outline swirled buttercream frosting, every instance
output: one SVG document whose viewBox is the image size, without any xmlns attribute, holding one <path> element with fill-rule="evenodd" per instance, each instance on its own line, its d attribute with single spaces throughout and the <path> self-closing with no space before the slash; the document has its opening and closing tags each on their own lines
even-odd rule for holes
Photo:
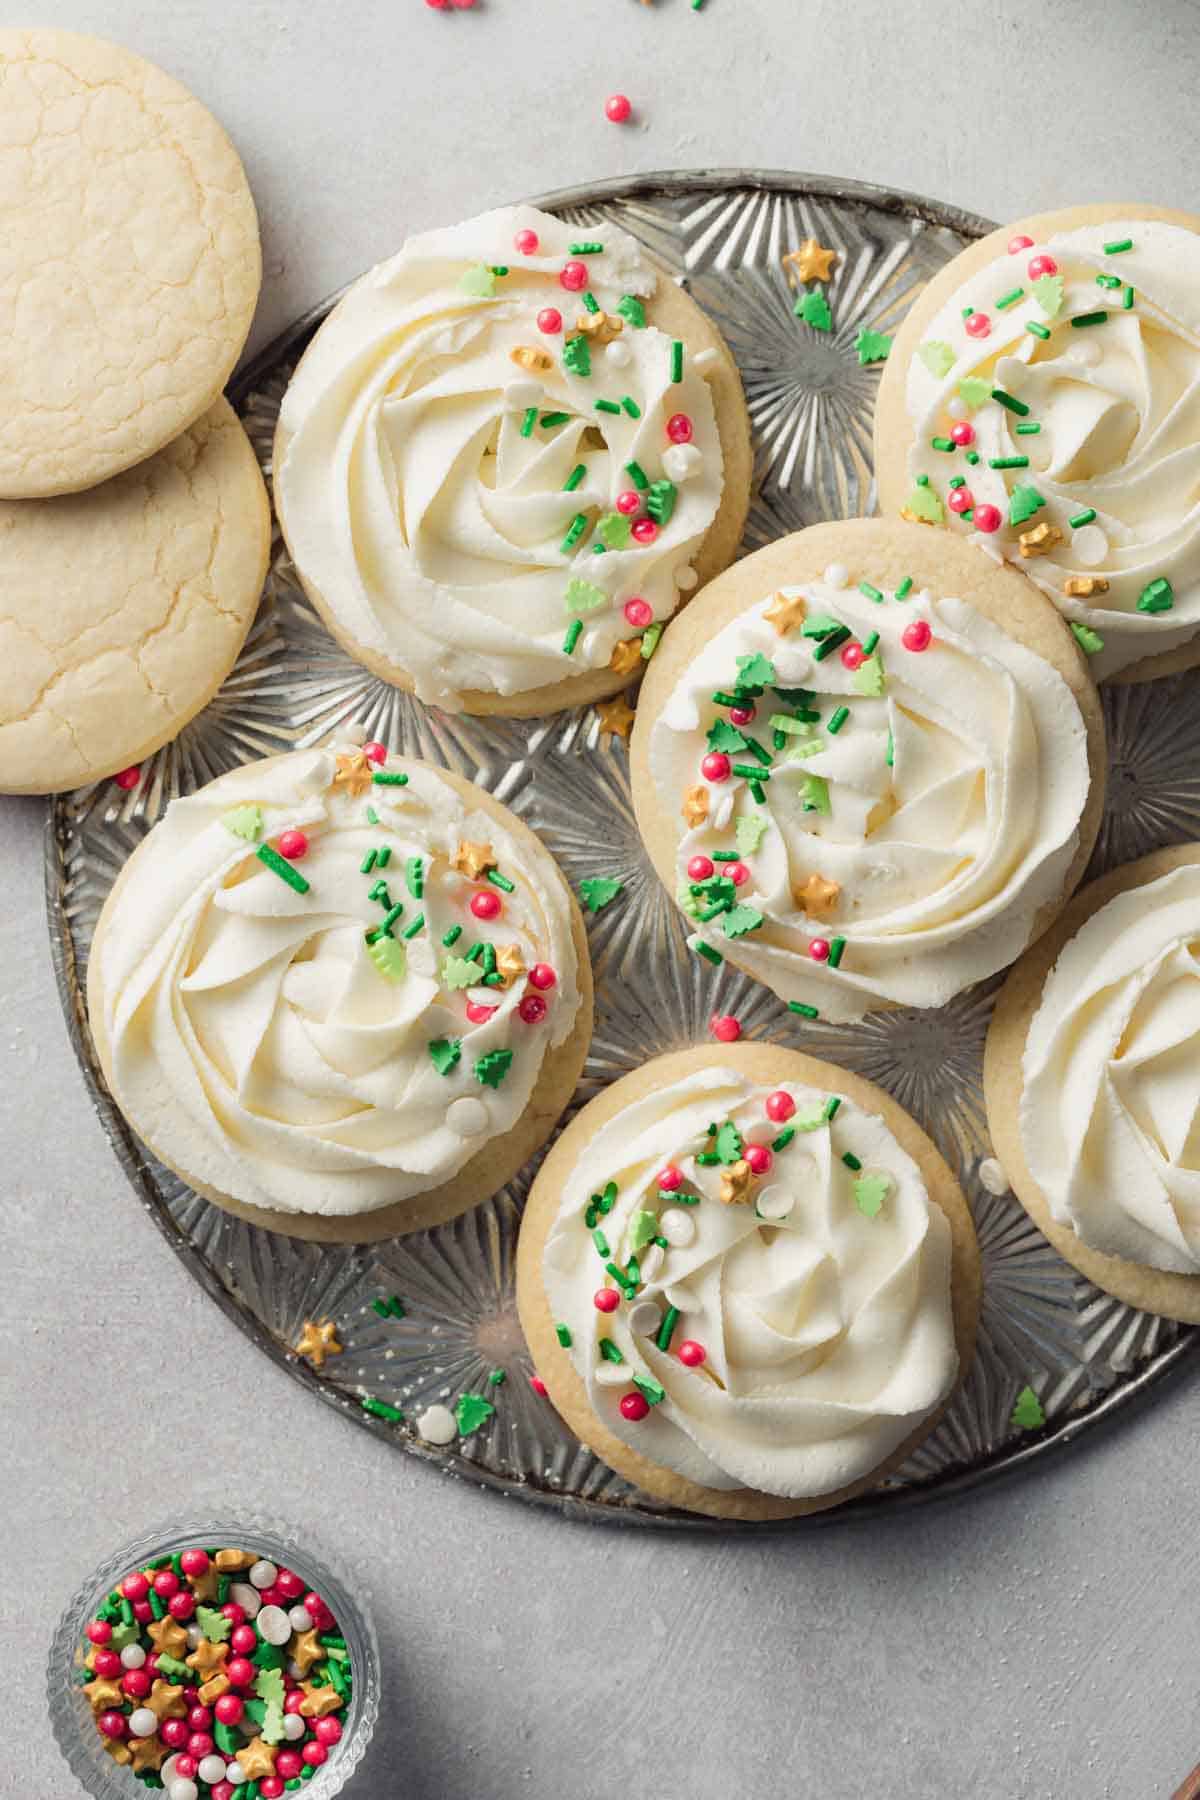
<svg viewBox="0 0 1200 1800">
<path fill-rule="evenodd" d="M 679 1080 L 623 1109 L 597 1132 L 567 1182 L 542 1255 L 545 1291 L 559 1332 L 594 1410 L 608 1430 L 658 1464 L 710 1489 L 750 1488 L 793 1499 L 834 1493 L 877 1468 L 945 1398 L 954 1384 L 958 1363 L 951 1307 L 951 1233 L 946 1217 L 928 1195 L 920 1170 L 884 1122 L 848 1100 L 789 1081 L 772 1090 L 716 1065 Z"/>
<path fill-rule="evenodd" d="M 1200 1274 L 1200 866 L 1190 864 L 1115 897 L 1092 915 L 1062 949 L 1031 1020 L 1024 1049 L 1020 1131 L 1025 1159 L 1057 1222 L 1071 1227 L 1083 1243 L 1105 1253 L 1162 1270 Z"/>
<path fill-rule="evenodd" d="M 393 758 L 381 763 L 352 747 L 299 752 L 240 768 L 171 805 L 136 856 L 97 939 L 103 1018 L 114 1095 L 141 1134 L 190 1180 L 243 1202 L 281 1212 L 342 1215 L 366 1211 L 435 1189 L 487 1143 L 511 1128 L 529 1102 L 544 1060 L 569 1035 L 580 1001 L 568 894 L 550 855 L 465 799 L 430 765 Z"/>
<path fill-rule="evenodd" d="M 652 323 L 656 278 L 633 239 L 610 225 L 585 229 L 519 206 L 416 237 L 350 290 L 306 352 L 283 401 L 274 491 L 298 571 L 348 641 L 403 671 L 423 700 L 457 708 L 465 689 L 509 696 L 608 666 L 619 642 L 674 612 L 680 590 L 695 582 L 689 564 L 717 513 L 723 486 L 721 445 L 702 361 Z"/>
</svg>

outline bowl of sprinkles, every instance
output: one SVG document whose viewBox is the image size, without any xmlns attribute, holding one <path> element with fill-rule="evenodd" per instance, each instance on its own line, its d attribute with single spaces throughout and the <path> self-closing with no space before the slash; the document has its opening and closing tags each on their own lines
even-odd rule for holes
<svg viewBox="0 0 1200 1800">
<path fill-rule="evenodd" d="M 163 1791 L 169 1800 L 276 1800 L 295 1791 L 326 1800 L 342 1791 L 368 1748 L 378 1714 L 379 1663 L 377 1639 L 358 1586 L 355 1593 L 288 1527 L 253 1519 L 209 1518 L 149 1531 L 114 1553 L 78 1590 L 59 1622 L 48 1663 L 48 1694 L 52 1726 L 60 1751 L 83 1788 L 97 1800 L 136 1796 L 140 1787 Z"/>
</svg>

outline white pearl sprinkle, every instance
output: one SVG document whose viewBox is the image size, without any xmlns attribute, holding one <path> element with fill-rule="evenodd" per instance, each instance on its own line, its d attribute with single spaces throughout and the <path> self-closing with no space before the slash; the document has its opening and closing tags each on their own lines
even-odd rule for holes
<svg viewBox="0 0 1200 1800">
<path fill-rule="evenodd" d="M 189 1648 L 195 1650 L 199 1645 L 203 1638 L 203 1633 L 198 1625 L 192 1624 L 187 1627 L 186 1634 Z"/>
<path fill-rule="evenodd" d="M 642 1282 L 649 1283 L 655 1281 L 665 1262 L 665 1253 L 660 1245 L 651 1243 L 640 1257 L 639 1263 Z"/>
<path fill-rule="evenodd" d="M 688 565 L 682 565 L 673 571 L 672 578 L 677 589 L 683 592 L 690 592 L 697 586 L 698 578 L 695 570 Z"/>
<path fill-rule="evenodd" d="M 285 1715 L 283 1721 L 284 1736 L 289 1741 L 296 1741 L 305 1735 L 306 1723 L 300 1715 L 294 1713 Z M 228 1769 L 225 1778 L 230 1778 Z"/>
<path fill-rule="evenodd" d="M 287 1665 L 287 1673 L 295 1680 L 300 1679 L 302 1674 L 300 1665 L 296 1660 L 291 1660 Z"/>
<path fill-rule="evenodd" d="M 634 1304 L 630 1309 L 628 1316 L 629 1327 L 636 1335 L 648 1336 L 656 1334 L 662 1324 L 662 1313 L 660 1308 L 654 1301 L 643 1300 Z"/>
<path fill-rule="evenodd" d="M 169 1800 L 198 1800 L 199 1790 L 195 1782 L 187 1778 L 177 1778 L 171 1782 L 166 1791 Z"/>
<path fill-rule="evenodd" d="M 256 1627 L 261 1637 L 268 1643 L 278 1647 L 287 1643 L 292 1633 L 292 1629 L 286 1612 L 278 1606 L 268 1605 L 262 1608 L 256 1620 Z"/>
<path fill-rule="evenodd" d="M 615 367 L 620 368 L 628 366 L 633 358 L 633 353 L 629 346 L 619 339 L 615 339 L 607 346 L 605 352 L 606 360 Z"/>
<path fill-rule="evenodd" d="M 704 464 L 704 455 L 693 443 L 671 444 L 662 454 L 662 466 L 667 477 L 674 482 L 680 483 L 699 473 Z"/>
<path fill-rule="evenodd" d="M 288 1617 L 294 1631 L 301 1633 L 311 1630 L 313 1621 L 311 1615 L 306 1607 L 301 1604 L 297 1604 L 288 1610 Z"/>
<path fill-rule="evenodd" d="M 336 736 L 341 739 L 351 744 L 360 745 L 367 740 L 368 732 L 368 727 L 363 721 L 353 721 L 338 728 Z"/>
<path fill-rule="evenodd" d="M 659 1218 L 659 1228 L 661 1235 L 667 1238 L 669 1243 L 675 1247 L 685 1247 L 691 1244 L 696 1237 L 697 1227 L 689 1209 L 674 1207 L 664 1211 Z"/>
<path fill-rule="evenodd" d="M 236 1787 L 242 1784 L 245 1778 L 241 1764 L 235 1760 L 226 1765 L 225 1779 Z M 285 1717 L 292 1717 L 298 1715 L 285 1715 Z"/>
<path fill-rule="evenodd" d="M 459 1137 L 468 1138 L 478 1135 L 488 1127 L 490 1117 L 487 1107 L 481 1100 L 472 1096 L 463 1096 L 453 1102 L 448 1109 L 445 1118 L 446 1125 Z"/>
<path fill-rule="evenodd" d="M 794 1209 L 796 1198 L 794 1193 L 780 1184 L 773 1184 L 761 1190 L 757 1196 L 756 1209 L 761 1218 L 771 1221 L 781 1220 L 789 1216 Z"/>
<path fill-rule="evenodd" d="M 260 1560 L 253 1565 L 249 1572 L 249 1580 L 253 1587 L 260 1590 L 272 1586 L 277 1578 L 278 1570 L 275 1564 L 267 1560 Z"/>
<path fill-rule="evenodd" d="M 425 1410 L 417 1420 L 417 1431 L 424 1440 L 435 1445 L 444 1446 L 454 1441 L 457 1434 L 457 1426 L 454 1416 L 448 1408 L 443 1405 L 434 1405 Z"/>
<path fill-rule="evenodd" d="M 1093 567 L 1102 563 L 1108 555 L 1109 541 L 1104 531 L 1095 524 L 1089 524 L 1074 531 L 1071 538 L 1070 550 L 1073 558 L 1088 567 Z"/>
<path fill-rule="evenodd" d="M 980 1183 L 988 1193 L 997 1196 L 1002 1196 L 1010 1191 L 1010 1183 L 1002 1165 L 996 1158 L 986 1158 L 980 1164 L 978 1171 Z"/>
<path fill-rule="evenodd" d="M 138 1644 L 134 1643 L 125 1646 L 120 1655 L 121 1661 L 125 1669 L 139 1668 L 146 1662 L 146 1651 Z"/>
<path fill-rule="evenodd" d="M 201 1779 L 211 1785 L 224 1779 L 226 1766 L 224 1758 L 215 1754 L 211 1754 L 201 1759 L 198 1764 L 197 1773 Z"/>
<path fill-rule="evenodd" d="M 257 1589 L 245 1583 L 231 1583 L 229 1598 L 244 1609 L 249 1619 L 256 1618 L 262 1603 Z"/>
<path fill-rule="evenodd" d="M 721 831 L 725 829 L 732 815 L 734 803 L 734 794 L 726 793 L 720 799 L 712 814 L 712 825 L 714 830 Z"/>
<path fill-rule="evenodd" d="M 824 569 L 823 580 L 827 585 L 840 589 L 846 587 L 849 577 L 847 568 L 839 563 L 832 563 Z"/>
<path fill-rule="evenodd" d="M 129 1715 L 128 1728 L 131 1735 L 141 1738 L 156 1736 L 158 1728 L 158 1717 L 152 1709 L 143 1707 L 137 1709 Z"/>
</svg>

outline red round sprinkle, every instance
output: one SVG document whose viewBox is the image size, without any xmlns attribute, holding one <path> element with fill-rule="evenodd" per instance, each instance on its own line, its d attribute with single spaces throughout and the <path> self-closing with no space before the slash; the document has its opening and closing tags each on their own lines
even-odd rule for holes
<svg viewBox="0 0 1200 1800">
<path fill-rule="evenodd" d="M 632 528 L 632 536 L 639 544 L 651 544 L 657 537 L 659 528 L 655 521 L 649 518 L 641 518 L 636 520 Z"/>
<path fill-rule="evenodd" d="M 379 741 L 372 740 L 365 743 L 362 747 L 363 756 L 373 764 L 381 765 L 386 763 L 388 755 L 388 748 Z"/>
<path fill-rule="evenodd" d="M 962 487 L 951 490 L 947 497 L 947 506 L 953 513 L 960 514 L 971 509 L 974 504 L 974 497 L 969 488 Z"/>
<path fill-rule="evenodd" d="M 563 330 L 563 320 L 561 312 L 557 308 L 548 307 L 539 311 L 536 322 L 539 330 L 546 335 L 555 335 Z"/>
<path fill-rule="evenodd" d="M 112 1627 L 108 1622 L 97 1619 L 89 1622 L 86 1628 L 86 1636 L 91 1643 L 101 1646 L 108 1644 L 112 1636 Z"/>
<path fill-rule="evenodd" d="M 995 532 L 1000 526 L 1002 522 L 1002 514 L 997 507 L 989 503 L 982 503 L 975 509 L 973 522 L 976 529 L 985 533 Z"/>
<path fill-rule="evenodd" d="M 556 985 L 557 978 L 556 973 L 550 964 L 538 963 L 529 972 L 529 982 L 534 988 L 544 991 L 551 989 Z"/>
<path fill-rule="evenodd" d="M 605 114 L 609 121 L 618 124 L 627 122 L 632 112 L 632 105 L 627 96 L 618 93 L 609 96 L 605 103 Z"/>
<path fill-rule="evenodd" d="M 498 894 L 489 889 L 482 889 L 473 894 L 470 903 L 470 909 L 477 918 L 484 920 L 494 919 L 500 915 L 502 908 L 502 903 Z"/>
<path fill-rule="evenodd" d="M 611 1313 L 617 1309 L 620 1297 L 615 1289 L 606 1287 L 596 1291 L 593 1297 L 595 1309 L 603 1313 Z"/>
<path fill-rule="evenodd" d="M 702 854 L 698 854 L 690 859 L 687 865 L 687 872 L 689 879 L 695 882 L 701 882 L 707 880 L 713 875 L 715 866 L 710 858 Z"/>
<path fill-rule="evenodd" d="M 1046 253 L 1040 253 L 1030 259 L 1027 268 L 1029 280 L 1034 281 L 1044 276 L 1053 276 L 1059 272 L 1059 266 L 1054 257 Z"/>
<path fill-rule="evenodd" d="M 126 1731 L 126 1723 L 125 1716 L 119 1712 L 113 1711 L 107 1711 L 100 1714 L 97 1720 L 98 1729 L 103 1736 L 115 1739 L 124 1738 Z"/>
<path fill-rule="evenodd" d="M 196 1732 L 189 1737 L 187 1745 L 187 1754 L 193 1757 L 198 1761 L 213 1753 L 215 1746 L 213 1737 L 205 1732 Z"/>
<path fill-rule="evenodd" d="M 226 1664 L 224 1672 L 233 1687 L 249 1687 L 257 1678 L 257 1671 L 253 1663 L 243 1657 L 234 1657 Z"/>
<path fill-rule="evenodd" d="M 286 1780 L 298 1776 L 303 1766 L 301 1752 L 285 1749 L 277 1753 L 275 1764 L 276 1773 Z"/>
<path fill-rule="evenodd" d="M 631 489 L 622 491 L 617 497 L 615 503 L 616 510 L 623 515 L 630 516 L 639 510 L 641 503 L 640 494 L 635 490 Z"/>
<path fill-rule="evenodd" d="M 964 322 L 966 333 L 976 339 L 981 339 L 990 335 L 991 325 L 990 317 L 980 312 L 973 312 L 967 316 Z"/>
<path fill-rule="evenodd" d="M 484 1024 L 493 1016 L 498 1007 L 472 1001 L 468 1001 L 466 1005 L 466 1017 L 471 1024 Z"/>
<path fill-rule="evenodd" d="M 244 1714 L 244 1701 L 238 1696 L 227 1691 L 216 1700 L 214 1708 L 216 1718 L 223 1724 L 236 1725 Z"/>
<path fill-rule="evenodd" d="M 714 1014 L 710 1021 L 710 1030 L 713 1036 L 720 1042 L 735 1042 L 740 1038 L 742 1029 L 740 1022 L 733 1015 L 718 1015 Z"/>
<path fill-rule="evenodd" d="M 279 853 L 286 859 L 293 861 L 302 859 L 307 853 L 310 844 L 306 834 L 298 830 L 289 830 L 282 833 L 278 842 Z"/>
<path fill-rule="evenodd" d="M 127 1670 L 121 1684 L 124 1692 L 132 1698 L 144 1698 L 151 1692 L 152 1678 L 143 1665 L 142 1667 Z"/>
<path fill-rule="evenodd" d="M 191 1548 L 182 1552 L 180 1556 L 180 1565 L 185 1575 L 191 1577 L 199 1577 L 207 1572 L 210 1560 L 205 1550 L 201 1548 Z"/>
<path fill-rule="evenodd" d="M 425 0 L 426 5 L 431 8 L 437 10 L 446 10 L 449 8 L 450 0 Z"/>
<path fill-rule="evenodd" d="M 298 1712 L 306 1696 L 298 1687 L 286 1694 L 284 1705 L 285 1714 Z M 306 1600 L 305 1604 L 307 1609 L 314 1618 L 313 1610 Z"/>
<path fill-rule="evenodd" d="M 1014 234 L 1008 242 L 1007 249 L 1009 254 L 1018 254 L 1023 250 L 1032 247 L 1034 240 L 1025 234 Z"/>
<path fill-rule="evenodd" d="M 212 1709 L 202 1704 L 194 1704 L 189 1709 L 186 1722 L 191 1731 L 201 1731 L 210 1729 L 213 1721 Z M 176 1718 L 172 1723 L 182 1727 L 185 1722 Z"/>
<path fill-rule="evenodd" d="M 155 1593 L 162 1599 L 168 1599 L 179 1591 L 180 1586 L 179 1579 L 172 1569 L 164 1569 L 155 1574 L 152 1585 Z"/>
<path fill-rule="evenodd" d="M 666 1165 L 657 1175 L 657 1185 L 663 1192 L 674 1192 L 683 1184 L 683 1174 L 676 1165 Z"/>
<path fill-rule="evenodd" d="M 969 447 L 975 439 L 975 429 L 968 421 L 958 421 L 950 429 L 949 435 L 955 444 L 961 447 Z"/>
<path fill-rule="evenodd" d="M 547 1010 L 546 1001 L 538 994 L 525 994 L 518 1006 L 518 1012 L 521 1019 L 526 1024 L 535 1025 L 541 1023 L 545 1019 Z"/>
<path fill-rule="evenodd" d="M 706 1359 L 706 1351 L 703 1345 L 696 1341 L 688 1339 L 682 1342 L 679 1346 L 678 1352 L 679 1360 L 687 1366 L 696 1367 L 702 1364 Z"/>
<path fill-rule="evenodd" d="M 116 785 L 123 790 L 129 791 L 137 787 L 141 776 L 140 766 L 131 766 L 117 774 L 114 778 Z"/>
<path fill-rule="evenodd" d="M 309 1591 L 304 1595 L 303 1604 L 312 1617 L 314 1625 L 320 1631 L 329 1631 L 333 1629 L 334 1623 L 333 1615 L 321 1597 L 314 1591 Z"/>
<path fill-rule="evenodd" d="M 828 941 L 822 938 L 813 938 L 808 945 L 808 953 L 813 960 L 825 962 L 830 955 L 830 945 Z"/>
<path fill-rule="evenodd" d="M 538 1374 L 532 1374 L 529 1378 L 529 1382 L 531 1387 L 535 1393 L 544 1398 L 548 1396 L 548 1391 L 544 1381 Z"/>
<path fill-rule="evenodd" d="M 286 1600 L 276 1582 L 258 1590 L 261 1607 L 271 1606 L 286 1607 Z"/>
<path fill-rule="evenodd" d="M 840 659 L 846 668 L 853 671 L 859 668 L 866 659 L 866 655 L 860 643 L 850 642 L 843 646 L 840 653 Z"/>
<path fill-rule="evenodd" d="M 539 235 L 531 229 L 526 228 L 518 231 L 514 237 L 514 247 L 520 254 L 531 256 L 536 254 L 540 245 Z"/>
<path fill-rule="evenodd" d="M 175 1777 L 182 1779 L 193 1779 L 197 1773 L 197 1761 L 185 1753 L 177 1757 L 175 1764 Z"/>
<path fill-rule="evenodd" d="M 303 1579 L 290 1570 L 285 1568 L 279 1568 L 274 1586 L 290 1604 L 298 1601 L 303 1592 Z"/>
<path fill-rule="evenodd" d="M 785 1123 L 794 1113 L 796 1108 L 794 1099 L 784 1090 L 776 1090 L 769 1095 L 765 1103 L 765 1110 L 769 1119 L 776 1123 Z"/>
<path fill-rule="evenodd" d="M 121 1675 L 124 1666 L 119 1655 L 115 1651 L 107 1649 L 98 1649 L 93 1657 L 93 1667 L 97 1675 L 103 1679 L 114 1679 Z"/>
<path fill-rule="evenodd" d="M 231 1624 L 236 1627 L 246 1622 L 246 1612 L 240 1604 L 233 1602 L 226 1602 L 220 1609 L 223 1616 L 230 1620 Z"/>
<path fill-rule="evenodd" d="M 140 1624 L 148 1624 L 154 1619 L 153 1611 L 148 1601 L 143 1600 L 132 1603 L 135 1619 Z"/>
<path fill-rule="evenodd" d="M 278 1800 L 286 1792 L 283 1777 L 273 1774 L 261 1777 L 258 1782 L 257 1791 L 262 1800 Z M 461 4 L 463 0 L 455 0 L 455 4 Z"/>
<path fill-rule="evenodd" d="M 739 860 L 725 865 L 725 876 L 732 881 L 735 887 L 743 885 L 750 877 L 750 869 Z"/>
<path fill-rule="evenodd" d="M 313 1766 L 319 1766 L 325 1762 L 327 1755 L 325 1747 L 318 1740 L 311 1740 L 304 1744 L 301 1754 L 303 1761 Z"/>
<path fill-rule="evenodd" d="M 643 629 L 651 623 L 653 616 L 653 610 L 649 603 L 640 597 L 634 597 L 626 602 L 623 609 L 625 619 L 635 629 Z"/>
<path fill-rule="evenodd" d="M 911 652 L 923 652 L 928 648 L 932 638 L 932 632 L 927 620 L 916 619 L 906 626 L 902 634 L 902 645 Z"/>
<path fill-rule="evenodd" d="M 729 717 L 732 724 L 739 727 L 749 724 L 755 716 L 756 708 L 752 706 L 735 707 L 730 709 Z"/>
<path fill-rule="evenodd" d="M 701 772 L 706 780 L 713 783 L 721 783 L 729 778 L 732 766 L 729 756 L 722 752 L 710 752 L 701 761 Z"/>
<path fill-rule="evenodd" d="M 582 261 L 569 260 L 564 265 L 559 275 L 559 283 L 565 290 L 575 292 L 586 288 L 588 281 L 588 273 L 586 265 Z"/>
<path fill-rule="evenodd" d="M 686 443 L 690 441 L 693 435 L 693 422 L 687 414 L 681 413 L 676 413 L 667 420 L 666 427 L 667 436 L 673 443 Z"/>
<path fill-rule="evenodd" d="M 258 1635 L 254 1627 L 248 1624 L 242 1624 L 233 1630 L 230 1640 L 231 1651 L 236 1655 L 252 1656 L 258 1646 Z"/>
<path fill-rule="evenodd" d="M 232 1800 L 236 1790 L 228 1780 L 222 1779 L 213 1785 L 210 1791 L 209 1800 Z"/>
<path fill-rule="evenodd" d="M 121 1584 L 121 1594 L 132 1602 L 144 1601 L 150 1590 L 150 1584 L 145 1574 L 140 1572 L 134 1572 L 124 1578 Z"/>
<path fill-rule="evenodd" d="M 645 1397 L 640 1391 L 634 1390 L 624 1395 L 619 1402 L 619 1409 L 624 1418 L 632 1422 L 638 1422 L 645 1418 L 650 1410 L 649 1404 Z"/>
<path fill-rule="evenodd" d="M 182 1750 L 187 1743 L 190 1734 L 189 1723 L 182 1719 L 163 1719 L 158 1730 L 158 1735 L 170 1750 Z"/>
<path fill-rule="evenodd" d="M 758 1144 L 750 1144 L 745 1146 L 743 1153 L 744 1158 L 751 1170 L 757 1177 L 769 1172 L 773 1159 L 770 1151 L 766 1146 Z"/>
<path fill-rule="evenodd" d="M 182 1591 L 173 1595 L 168 1602 L 168 1609 L 170 1616 L 178 1622 L 185 1622 L 193 1616 L 196 1608 L 195 1598 L 190 1592 Z"/>
<path fill-rule="evenodd" d="M 342 1734 L 342 1726 L 337 1718 L 331 1715 L 314 1721 L 313 1731 L 318 1740 L 328 1746 L 335 1744 L 340 1741 Z"/>
</svg>

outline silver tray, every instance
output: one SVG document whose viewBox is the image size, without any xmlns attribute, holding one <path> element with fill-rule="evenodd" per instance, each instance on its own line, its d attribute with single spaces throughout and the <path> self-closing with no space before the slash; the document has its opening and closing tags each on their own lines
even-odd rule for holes
<svg viewBox="0 0 1200 1800">
<path fill-rule="evenodd" d="M 115 1109 L 96 1064 L 82 1001 L 90 936 L 102 902 L 123 861 L 173 798 L 247 759 L 318 741 L 338 723 L 363 721 L 373 737 L 458 770 L 494 792 L 538 830 L 576 885 L 585 875 L 618 875 L 625 894 L 588 924 L 597 981 L 596 1036 L 574 1107 L 650 1056 L 705 1039 L 712 1012 L 736 1012 L 749 1036 L 801 1047 L 881 1082 L 932 1134 L 971 1197 L 984 1258 L 984 1302 L 976 1362 L 941 1426 L 899 1473 L 865 1498 L 781 1528 L 805 1531 L 833 1517 L 883 1513 L 978 1485 L 1078 1439 L 1196 1355 L 1200 1333 L 1135 1311 L 1094 1288 L 1058 1257 L 1013 1198 L 985 1192 L 977 1171 L 989 1152 L 981 1087 L 981 1052 L 996 980 L 970 991 L 939 1012 L 884 1011 L 851 1028 L 800 1023 L 763 989 L 728 967 L 716 973 L 685 950 L 679 915 L 650 869 L 633 822 L 625 745 L 601 743 L 589 708 L 533 722 L 488 722 L 429 710 L 376 679 L 333 644 L 303 596 L 278 535 L 262 606 L 238 664 L 208 709 L 151 760 L 132 796 L 105 782 L 55 799 L 47 825 L 46 874 L 50 937 L 68 1028 L 101 1120 L 139 1199 L 195 1278 L 268 1357 L 385 1442 L 480 1484 L 584 1518 L 730 1530 L 662 1506 L 633 1489 L 585 1450 L 535 1392 L 513 1301 L 514 1245 L 531 1168 L 489 1203 L 444 1227 L 377 1246 L 322 1248 L 255 1229 L 199 1199 L 145 1152 Z M 557 193 L 540 203 L 578 224 L 619 223 L 679 278 L 721 326 L 743 371 L 758 460 L 747 549 L 814 521 L 872 511 L 871 417 L 878 370 L 859 366 L 853 346 L 859 328 L 894 329 L 922 283 L 989 222 L 910 195 L 818 177 L 733 171 L 646 176 Z M 1200 675 L 1105 693 L 1111 752 L 1108 802 L 1092 872 L 1200 833 Z M 268 473 L 275 415 L 292 367 L 331 302 L 299 321 L 246 367 L 229 390 Z M 361 1411 L 362 1395 L 375 1395 L 415 1415 L 464 1391 L 489 1392 L 497 1411 L 485 1427 L 445 1451 L 422 1445 L 410 1425 L 387 1424 Z M 794 320 L 780 256 L 810 233 L 839 252 L 830 298 L 836 326 L 825 336 Z M 333 1318 L 345 1351 L 316 1373 L 290 1350 L 306 1317 Z M 1017 1432 L 1009 1416 L 1025 1384 L 1038 1391 L 1049 1421 L 1039 1433 Z M 406 1307 L 403 1319 L 379 1317 L 371 1303 L 396 1293 Z M 487 1390 L 491 1370 L 505 1370 L 505 1385 Z"/>
</svg>

